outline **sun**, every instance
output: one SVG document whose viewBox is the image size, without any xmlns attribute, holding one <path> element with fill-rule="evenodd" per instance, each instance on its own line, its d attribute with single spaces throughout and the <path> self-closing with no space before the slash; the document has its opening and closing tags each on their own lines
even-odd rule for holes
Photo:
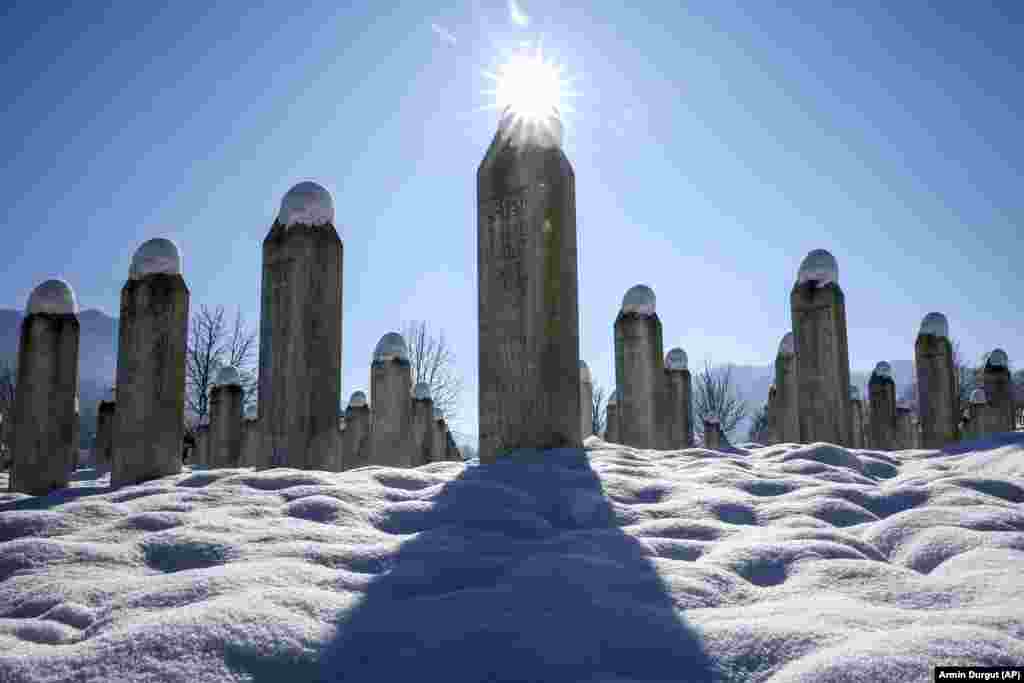
<svg viewBox="0 0 1024 683">
<path fill-rule="evenodd" d="M 494 82 L 494 87 L 483 92 L 495 98 L 489 108 L 511 113 L 516 120 L 528 123 L 540 123 L 554 118 L 559 120 L 563 114 L 572 110 L 569 99 L 577 94 L 571 88 L 571 81 L 566 77 L 564 68 L 544 56 L 542 48 L 538 45 L 534 50 L 526 49 L 511 54 L 495 73 L 485 71 L 484 75 Z"/>
</svg>

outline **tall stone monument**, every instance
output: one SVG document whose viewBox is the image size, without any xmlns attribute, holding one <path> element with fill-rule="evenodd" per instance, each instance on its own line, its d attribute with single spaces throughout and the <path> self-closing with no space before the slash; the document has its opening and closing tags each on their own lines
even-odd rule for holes
<svg viewBox="0 0 1024 683">
<path fill-rule="evenodd" d="M 348 470 L 370 464 L 372 417 L 365 392 L 356 391 L 351 396 L 345 412 L 345 420 L 346 428 L 343 434 L 342 465 L 342 470 Z"/>
<path fill-rule="evenodd" d="M 775 363 L 775 379 L 777 416 L 776 420 L 778 427 L 776 438 L 780 443 L 797 443 L 801 441 L 800 431 L 796 350 L 793 332 L 787 332 L 780 341 Z"/>
<path fill-rule="evenodd" d="M 131 484 L 176 473 L 181 469 L 184 425 L 185 371 L 190 294 L 182 275 L 180 251 L 171 240 L 156 238 L 145 242 L 135 253 L 121 296 L 116 386 L 118 394 L 114 433 L 114 454 L 110 479 L 112 487 Z"/>
<path fill-rule="evenodd" d="M 721 429 L 721 425 L 719 419 L 715 417 L 707 416 L 703 418 L 704 430 L 704 448 L 712 450 L 720 450 L 723 446 L 725 442 L 724 436 Z"/>
<path fill-rule="evenodd" d="M 988 409 L 992 415 L 992 432 L 1006 432 L 1013 431 L 1015 427 L 1015 417 L 1014 388 L 1011 379 L 1008 356 L 1005 351 L 997 348 L 987 355 L 983 370 L 983 379 L 984 387 L 988 400 Z"/>
<path fill-rule="evenodd" d="M 621 443 L 637 448 L 657 448 L 661 441 L 658 404 L 662 393 L 663 369 L 662 327 L 656 312 L 655 294 L 651 288 L 641 284 L 630 288 L 626 293 L 614 325 L 616 383 L 621 392 L 618 403 L 619 431 Z"/>
<path fill-rule="evenodd" d="M 243 432 L 243 417 L 241 376 L 236 367 L 226 366 L 219 370 L 215 383 L 210 392 L 210 467 L 238 467 L 242 465 Z"/>
<path fill-rule="evenodd" d="M 869 380 L 869 398 L 871 406 L 870 435 L 869 447 L 876 450 L 894 450 L 897 446 L 896 390 L 889 362 L 882 361 L 877 364 Z"/>
<path fill-rule="evenodd" d="M 442 411 L 438 408 L 434 406 L 433 411 L 433 420 L 431 432 L 431 462 L 443 461 L 447 454 L 447 440 L 448 428 Z"/>
<path fill-rule="evenodd" d="M 766 422 L 767 444 L 774 444 L 779 442 L 778 405 L 778 392 L 774 383 L 769 386 L 768 397 L 765 405 L 766 415 Z"/>
<path fill-rule="evenodd" d="M 378 465 L 409 467 L 419 463 L 414 463 L 410 393 L 412 388 L 412 371 L 406 344 L 402 336 L 394 331 L 384 335 L 376 346 L 371 367 L 371 394 L 373 403 L 372 418 L 372 447 L 371 464 Z"/>
<path fill-rule="evenodd" d="M 865 417 L 863 404 L 860 389 L 852 384 L 849 388 L 849 397 L 851 405 L 852 433 L 852 439 L 851 446 L 854 448 L 866 448 L 865 427 Z"/>
<path fill-rule="evenodd" d="M 433 450 L 434 412 L 434 407 L 429 384 L 422 382 L 418 382 L 413 389 L 411 415 L 411 424 L 413 448 L 413 466 L 423 465 L 438 459 L 437 455 Z"/>
<path fill-rule="evenodd" d="M 307 181 L 295 185 L 283 198 L 280 211 L 263 243 L 259 378 L 260 420 L 272 464 L 307 469 L 327 469 L 337 458 L 340 442 L 336 417 L 341 396 L 343 246 L 334 225 L 334 203 L 328 191 L 316 183 Z"/>
<path fill-rule="evenodd" d="M 65 280 L 52 279 L 42 283 L 34 289 L 29 298 L 20 333 L 18 353 L 17 382 L 12 413 L 13 426 L 12 461 L 9 482 L 9 491 L 43 495 L 68 485 L 72 470 L 71 463 L 77 461 L 77 453 L 75 404 L 78 388 L 78 357 L 80 330 L 77 304 L 73 290 Z"/>
<path fill-rule="evenodd" d="M 96 437 L 94 449 L 94 457 L 97 467 L 109 468 L 112 462 L 113 454 L 113 433 L 116 410 L 116 396 L 115 389 L 111 387 L 105 400 L 100 400 L 97 411 L 97 422 Z"/>
<path fill-rule="evenodd" d="M 677 347 L 670 350 L 664 360 L 664 370 L 661 385 L 664 389 L 662 393 L 662 427 L 663 441 L 660 448 L 671 450 L 689 448 L 693 447 L 692 401 L 692 382 L 686 352 L 682 349 Z"/>
<path fill-rule="evenodd" d="M 796 355 L 798 386 L 797 398 L 801 442 L 808 443 L 820 441 L 849 446 L 852 442 L 852 423 L 848 393 L 850 383 L 845 298 L 838 281 L 838 264 L 828 251 L 819 249 L 810 252 L 800 266 L 797 282 L 791 293 L 791 309 Z"/>
<path fill-rule="evenodd" d="M 989 404 L 989 400 L 984 388 L 979 387 L 973 390 L 969 398 L 967 413 L 968 418 L 964 430 L 964 438 L 978 439 L 986 437 L 999 431 L 998 424 L 998 415 Z"/>
<path fill-rule="evenodd" d="M 246 409 L 242 423 L 242 460 L 244 465 L 253 467 L 262 468 L 268 467 L 270 463 L 269 452 L 263 446 L 262 431 L 257 406 L 253 405 Z"/>
<path fill-rule="evenodd" d="M 557 110 L 541 120 L 507 108 L 477 173 L 480 462 L 492 462 L 500 455 L 516 449 L 544 449 L 581 446 L 580 417 L 577 245 L 574 176 L 571 165 L 561 149 L 562 127 Z"/>
<path fill-rule="evenodd" d="M 897 401 L 896 406 L 896 413 L 895 448 L 904 450 L 918 447 L 916 435 L 917 424 L 914 418 L 911 406 L 905 401 Z"/>
<path fill-rule="evenodd" d="M 606 406 L 606 429 L 604 437 L 605 441 L 611 443 L 621 443 L 619 425 L 619 407 L 618 403 L 619 389 L 616 387 L 612 392 L 608 399 Z"/>
<path fill-rule="evenodd" d="M 948 321 L 942 313 L 933 312 L 926 315 L 921 324 L 915 344 L 915 352 L 922 447 L 929 449 L 939 449 L 958 440 L 959 398 L 957 389 L 952 346 L 949 340 Z"/>
<path fill-rule="evenodd" d="M 579 360 L 580 386 L 580 408 L 581 438 L 585 439 L 593 433 L 593 421 L 592 417 L 593 405 L 593 385 L 591 372 L 585 361 Z"/>
</svg>

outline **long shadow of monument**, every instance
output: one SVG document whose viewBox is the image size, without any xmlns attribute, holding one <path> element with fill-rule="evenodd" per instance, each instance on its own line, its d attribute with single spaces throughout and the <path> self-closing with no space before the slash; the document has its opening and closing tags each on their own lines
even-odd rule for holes
<svg viewBox="0 0 1024 683">
<path fill-rule="evenodd" d="M 541 456 L 484 466 L 469 466 L 428 503 L 407 505 L 378 525 L 392 533 L 419 533 L 386 558 L 366 558 L 364 566 L 349 568 L 377 574 L 359 603 L 339 620 L 337 636 L 321 657 L 316 681 L 405 681 L 423 678 L 441 681 L 582 681 L 586 680 L 709 681 L 719 678 L 695 631 L 685 623 L 667 587 L 637 541 L 619 528 L 622 523 L 583 450 L 561 450 Z"/>
</svg>

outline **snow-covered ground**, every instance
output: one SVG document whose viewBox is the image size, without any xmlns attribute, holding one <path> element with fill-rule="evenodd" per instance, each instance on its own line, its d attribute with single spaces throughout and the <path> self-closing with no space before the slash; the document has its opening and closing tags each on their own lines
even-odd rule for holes
<svg viewBox="0 0 1024 683">
<path fill-rule="evenodd" d="M 83 469 L 74 488 L 45 498 L 0 494 L 0 682 L 31 681 L 532 681 L 931 681 L 934 665 L 1024 665 L 1024 435 L 1010 435 L 942 453 L 852 451 L 822 444 L 713 451 L 642 452 L 589 439 L 587 452 L 563 451 L 489 467 L 438 463 L 411 470 L 370 467 L 344 473 L 273 470 L 199 470 L 113 491 Z"/>
</svg>

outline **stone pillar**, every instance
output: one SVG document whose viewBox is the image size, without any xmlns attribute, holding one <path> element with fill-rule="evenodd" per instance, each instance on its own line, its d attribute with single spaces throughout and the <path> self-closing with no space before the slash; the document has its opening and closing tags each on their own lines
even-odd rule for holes
<svg viewBox="0 0 1024 683">
<path fill-rule="evenodd" d="M 617 387 L 612 393 L 607 402 L 606 407 L 606 428 L 604 440 L 610 443 L 621 443 L 619 424 L 618 398 L 619 392 Z"/>
<path fill-rule="evenodd" d="M 900 450 L 905 450 L 915 448 L 916 439 L 914 434 L 915 426 L 912 410 L 905 402 L 898 401 L 896 405 L 896 426 L 895 449 Z"/>
<path fill-rule="evenodd" d="M 95 460 L 97 467 L 109 468 L 112 464 L 113 454 L 113 432 L 116 413 L 116 399 L 114 389 L 111 387 L 107 399 L 99 402 L 97 413 L 97 424 L 95 448 Z"/>
<path fill-rule="evenodd" d="M 508 108 L 477 172 L 478 226 L 478 270 L 480 462 L 491 463 L 500 455 L 516 449 L 581 448 L 580 420 L 578 292 L 574 172 L 561 147 L 561 123 L 555 111 L 547 120 L 523 119 Z"/>
<path fill-rule="evenodd" d="M 334 227 L 334 203 L 328 191 L 314 182 L 301 182 L 284 195 L 279 214 L 263 243 L 259 369 L 260 418 L 272 465 L 309 469 L 325 469 L 338 457 L 337 411 L 341 401 L 342 307 L 343 244 Z"/>
<path fill-rule="evenodd" d="M 703 419 L 704 425 L 704 448 L 711 450 L 718 450 L 722 448 L 724 440 L 721 430 L 721 426 L 718 418 L 711 417 L 707 417 Z"/>
<path fill-rule="evenodd" d="M 446 455 L 444 459 L 447 461 L 456 462 L 461 462 L 462 458 L 453 436 L 450 431 L 451 430 L 446 429 Z"/>
<path fill-rule="evenodd" d="M 593 389 L 592 376 L 590 370 L 585 361 L 579 360 L 580 384 L 580 408 L 581 438 L 585 439 L 593 434 L 593 421 L 592 417 L 593 407 Z"/>
<path fill-rule="evenodd" d="M 433 407 L 433 419 L 431 431 L 431 462 L 443 461 L 447 455 L 447 437 L 448 429 L 443 415 L 439 408 Z"/>
<path fill-rule="evenodd" d="M 775 444 L 779 442 L 778 400 L 778 393 L 775 384 L 771 384 L 769 388 L 768 397 L 766 404 L 766 408 L 767 428 L 766 426 L 767 445 Z"/>
<path fill-rule="evenodd" d="M 1014 388 L 1012 384 L 1007 353 L 1000 349 L 996 349 L 987 356 L 983 371 L 983 379 L 984 387 L 988 400 L 988 409 L 992 418 L 991 425 L 993 432 L 1009 432 L 1014 430 L 1015 426 L 1014 403 Z"/>
<path fill-rule="evenodd" d="M 34 289 L 29 298 L 25 316 L 21 325 L 18 353 L 17 382 L 12 413 L 13 427 L 12 460 L 9 482 L 9 491 L 43 495 L 68 485 L 72 471 L 71 463 L 77 461 L 78 444 L 75 440 L 76 424 L 75 404 L 78 387 L 78 357 L 80 330 L 77 305 L 72 287 L 62 280 L 47 280 Z"/>
<path fill-rule="evenodd" d="M 969 403 L 967 411 L 968 416 L 967 423 L 964 429 L 964 437 L 972 439 L 982 439 L 998 432 L 998 415 L 990 406 L 986 391 L 982 388 L 974 389 L 969 398 Z"/>
<path fill-rule="evenodd" d="M 891 365 L 884 361 L 877 364 L 869 381 L 869 389 L 871 408 L 870 435 L 870 448 L 877 450 L 894 450 L 896 446 L 896 395 L 895 384 L 891 376 Z"/>
<path fill-rule="evenodd" d="M 177 473 L 181 470 L 184 420 L 185 368 L 189 306 L 189 291 L 181 274 L 180 254 L 175 244 L 167 239 L 157 238 L 145 242 L 134 255 L 128 279 L 121 292 L 117 372 L 118 408 L 115 415 L 114 455 L 111 473 L 111 486 L 120 486 Z"/>
<path fill-rule="evenodd" d="M 780 342 L 775 364 L 776 407 L 777 416 L 776 420 L 778 427 L 776 437 L 779 443 L 797 443 L 801 441 L 800 432 L 797 367 L 794 336 L 792 332 L 787 332 Z"/>
<path fill-rule="evenodd" d="M 433 443 L 434 410 L 430 387 L 427 383 L 419 382 L 414 387 L 412 401 L 411 428 L 412 432 L 413 466 L 419 466 L 433 461 L 438 458 L 432 449 Z"/>
<path fill-rule="evenodd" d="M 211 449 L 210 426 L 208 423 L 203 423 L 196 426 L 194 433 L 195 445 L 194 449 L 193 464 L 204 467 L 212 467 L 210 453 Z"/>
<path fill-rule="evenodd" d="M 791 294 L 791 306 L 799 388 L 798 405 L 801 443 L 826 442 L 849 446 L 852 442 L 852 424 L 848 394 L 850 379 L 844 294 L 838 284 L 838 266 L 833 256 L 825 250 L 813 250 L 802 262 L 796 283 Z"/>
<path fill-rule="evenodd" d="M 959 400 L 956 384 L 952 347 L 948 335 L 948 323 L 944 314 L 932 312 L 923 319 L 915 344 L 915 358 L 917 377 L 922 447 L 929 449 L 939 449 L 958 440 Z"/>
<path fill-rule="evenodd" d="M 210 393 L 210 428 L 211 438 L 210 461 L 212 467 L 238 467 L 242 465 L 242 397 L 241 378 L 237 369 L 228 365 L 219 371 L 216 382 Z"/>
<path fill-rule="evenodd" d="M 245 466 L 260 468 L 269 467 L 270 462 L 269 452 L 263 446 L 263 432 L 256 406 L 251 406 L 246 410 L 242 425 L 242 461 Z"/>
<path fill-rule="evenodd" d="M 660 384 L 663 388 L 662 396 L 663 414 L 662 426 L 663 440 L 660 447 L 669 450 L 689 448 L 693 447 L 692 401 L 691 376 L 687 366 L 688 362 L 686 352 L 680 348 L 674 348 L 665 356 L 663 376 Z"/>
<path fill-rule="evenodd" d="M 852 384 L 849 388 L 849 396 L 851 407 L 852 431 L 852 447 L 858 449 L 867 447 L 865 441 L 865 420 L 864 409 L 860 389 Z"/>
<path fill-rule="evenodd" d="M 342 462 L 342 470 L 349 470 L 370 464 L 371 450 L 372 417 L 365 393 L 361 391 L 355 391 L 352 395 L 345 413 L 345 420 L 346 428 L 343 435 Z"/>
<path fill-rule="evenodd" d="M 627 291 L 614 325 L 616 376 L 616 383 L 621 392 L 618 405 L 619 433 L 622 443 L 637 448 L 656 448 L 660 445 L 658 400 L 661 395 L 663 377 L 662 327 L 656 313 L 654 292 L 646 285 L 637 285 Z"/>
<path fill-rule="evenodd" d="M 392 332 L 384 335 L 376 347 L 371 367 L 371 394 L 373 403 L 372 418 L 372 447 L 371 464 L 398 467 L 414 467 L 411 403 L 409 399 L 412 387 L 411 367 L 405 342 L 400 334 Z"/>
</svg>

